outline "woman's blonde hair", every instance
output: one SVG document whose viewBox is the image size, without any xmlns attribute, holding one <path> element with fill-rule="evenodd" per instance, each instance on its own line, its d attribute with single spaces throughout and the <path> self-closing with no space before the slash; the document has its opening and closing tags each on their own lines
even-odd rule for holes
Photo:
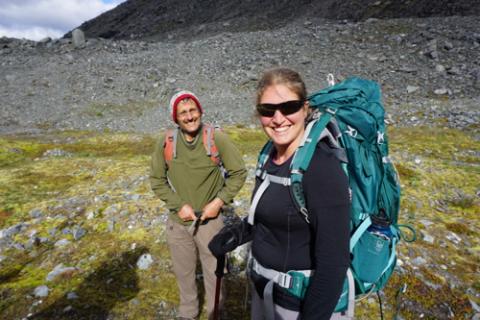
<svg viewBox="0 0 480 320">
<path fill-rule="evenodd" d="M 264 92 L 269 86 L 282 84 L 289 88 L 293 92 L 297 95 L 300 100 L 307 100 L 307 95 L 306 86 L 299 73 L 288 68 L 281 67 L 277 67 L 266 71 L 262 76 L 257 85 L 256 96 L 256 104 L 259 104 L 262 96 Z"/>
</svg>

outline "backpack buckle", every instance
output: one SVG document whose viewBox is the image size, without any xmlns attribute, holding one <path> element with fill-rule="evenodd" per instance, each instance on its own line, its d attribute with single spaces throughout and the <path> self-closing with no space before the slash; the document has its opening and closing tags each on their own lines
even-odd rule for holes
<svg viewBox="0 0 480 320">
<path fill-rule="evenodd" d="M 336 114 L 336 110 L 335 110 L 331 108 L 328 108 L 328 107 L 324 110 L 327 112 L 333 115 L 335 115 Z"/>
<path fill-rule="evenodd" d="M 356 137 L 358 133 L 356 129 L 352 128 L 351 126 L 347 126 L 348 129 L 345 132 L 350 136 L 354 138 Z"/>
<path fill-rule="evenodd" d="M 385 140 L 384 136 L 385 134 L 385 133 L 378 131 L 377 132 L 377 144 L 383 144 Z"/>
<path fill-rule="evenodd" d="M 310 119 L 308 120 L 312 121 L 317 120 L 320 118 L 321 114 L 320 110 L 318 109 L 314 109 L 310 115 Z"/>
<path fill-rule="evenodd" d="M 303 273 L 295 271 L 288 271 L 287 273 L 290 277 L 290 284 L 287 290 L 292 295 L 301 299 L 305 298 L 304 297 L 310 281 L 309 277 L 305 276 Z"/>
<path fill-rule="evenodd" d="M 301 207 L 300 209 L 300 213 L 304 216 L 305 221 L 309 224 L 310 224 L 309 216 L 308 211 L 309 210 L 305 207 Z"/>
<path fill-rule="evenodd" d="M 257 169 L 255 172 L 255 175 L 263 181 L 266 178 L 267 174 L 266 170 L 261 169 Z"/>
</svg>

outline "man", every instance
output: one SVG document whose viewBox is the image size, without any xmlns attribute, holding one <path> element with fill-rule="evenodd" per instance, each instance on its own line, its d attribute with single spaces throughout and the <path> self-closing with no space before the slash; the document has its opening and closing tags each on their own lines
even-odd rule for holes
<svg viewBox="0 0 480 320">
<path fill-rule="evenodd" d="M 180 319 L 196 319 L 199 315 L 199 306 L 195 274 L 198 253 L 202 268 L 209 320 L 213 315 L 216 280 L 215 272 L 216 260 L 208 248 L 208 244 L 213 237 L 223 226 L 223 219 L 220 214 L 223 205 L 229 203 L 242 187 L 246 177 L 246 170 L 241 154 L 224 133 L 214 130 L 211 143 L 205 143 L 206 125 L 202 123 L 203 110 L 198 98 L 190 91 L 180 91 L 170 99 L 170 111 L 173 119 L 178 126 L 177 131 L 173 134 L 167 132 L 156 145 L 152 157 L 150 181 L 152 189 L 159 198 L 164 201 L 171 213 L 167 222 L 167 240 L 180 293 L 180 303 L 178 314 Z M 207 146 L 213 143 L 216 147 L 221 164 L 216 163 L 208 153 Z M 196 211 L 202 223 L 196 224 Z M 219 301 L 223 301 L 222 293 Z"/>
</svg>

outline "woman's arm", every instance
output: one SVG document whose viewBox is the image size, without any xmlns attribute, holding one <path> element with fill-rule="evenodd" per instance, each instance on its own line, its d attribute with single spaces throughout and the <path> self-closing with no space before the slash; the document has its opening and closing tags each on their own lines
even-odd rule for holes
<svg viewBox="0 0 480 320">
<path fill-rule="evenodd" d="M 340 165 L 339 161 L 324 143 L 319 143 L 315 154 L 304 178 L 304 190 L 312 228 L 314 245 L 313 260 L 315 271 L 306 294 L 301 313 L 301 320 L 310 319 L 330 319 L 339 298 L 350 260 L 349 247 L 349 220 L 350 208 L 348 180 Z"/>
</svg>

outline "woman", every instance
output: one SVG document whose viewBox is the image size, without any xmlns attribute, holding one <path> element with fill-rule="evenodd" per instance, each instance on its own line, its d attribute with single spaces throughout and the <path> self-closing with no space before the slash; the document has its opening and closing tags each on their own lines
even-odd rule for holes
<svg viewBox="0 0 480 320">
<path fill-rule="evenodd" d="M 342 169 L 340 162 L 325 140 L 319 142 L 303 179 L 303 191 L 307 206 L 309 223 L 299 211 L 291 195 L 289 186 L 285 183 L 271 183 L 265 188 L 261 186 L 266 175 L 272 177 L 289 178 L 291 161 L 304 136 L 309 110 L 305 85 L 299 74 L 291 69 L 277 68 L 265 72 L 259 83 L 257 89 L 257 111 L 259 120 L 265 132 L 273 144 L 272 152 L 263 168 L 264 172 L 257 175 L 250 217 L 237 227 L 225 228 L 213 239 L 209 246 L 211 251 L 217 256 L 234 249 L 239 244 L 252 240 L 252 261 L 250 265 L 250 277 L 255 288 L 252 293 L 252 319 L 330 319 L 340 295 L 349 263 L 349 195 L 347 178 Z M 299 279 L 286 276 L 301 273 L 309 285 L 295 293 L 293 281 Z M 246 223 L 248 219 L 253 227 Z M 273 182 L 280 180 L 272 178 Z M 261 189 L 263 193 L 258 195 Z"/>
</svg>

